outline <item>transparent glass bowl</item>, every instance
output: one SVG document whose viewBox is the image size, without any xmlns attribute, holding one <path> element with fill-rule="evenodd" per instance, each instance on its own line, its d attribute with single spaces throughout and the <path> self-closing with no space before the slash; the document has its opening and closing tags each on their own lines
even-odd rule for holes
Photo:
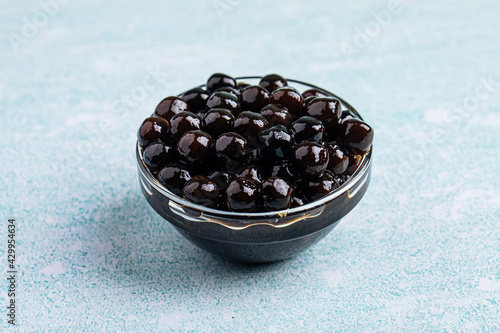
<svg viewBox="0 0 500 333">
<path fill-rule="evenodd" d="M 357 170 L 345 183 L 330 194 L 318 200 L 302 206 L 280 211 L 253 213 L 241 213 L 217 210 L 194 204 L 174 194 L 164 187 L 150 172 L 144 163 L 142 148 L 137 144 L 136 153 L 140 186 L 147 201 L 156 212 L 169 222 L 186 238 L 201 248 L 231 261 L 254 263 L 274 262 L 291 257 L 308 248 L 320 240 L 336 227 L 340 220 L 356 206 L 365 193 L 370 182 L 372 149 L 363 157 Z M 328 95 L 336 97 L 341 101 L 343 110 L 348 110 L 361 119 L 356 110 L 341 98 L 321 88 L 295 80 L 287 79 L 290 85 L 301 91 L 312 88 L 319 89 Z M 256 85 L 261 77 L 240 77 L 236 80 Z"/>
</svg>

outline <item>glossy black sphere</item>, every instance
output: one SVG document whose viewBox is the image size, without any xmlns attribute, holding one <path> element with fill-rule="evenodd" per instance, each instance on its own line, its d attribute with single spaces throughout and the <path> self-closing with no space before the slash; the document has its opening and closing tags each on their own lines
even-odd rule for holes
<svg viewBox="0 0 500 333">
<path fill-rule="evenodd" d="M 351 155 L 350 157 L 349 155 L 349 160 L 348 165 L 344 173 L 349 176 L 353 174 L 357 169 L 361 161 L 361 156 L 359 155 Z"/>
<path fill-rule="evenodd" d="M 236 87 L 236 83 L 235 79 L 225 74 L 221 73 L 216 73 L 211 75 L 207 81 L 206 86 L 207 90 L 210 92 L 214 92 L 216 89 L 224 87 L 229 87 L 234 88 Z"/>
<path fill-rule="evenodd" d="M 213 170 L 208 173 L 207 176 L 210 179 L 216 184 L 220 191 L 226 189 L 229 183 L 232 179 L 233 177 L 227 172 L 223 170 Z"/>
<path fill-rule="evenodd" d="M 299 143 L 306 141 L 313 141 L 319 143 L 323 140 L 323 137 L 325 129 L 322 123 L 318 119 L 308 116 L 303 116 L 298 119 L 293 123 L 291 127 L 291 131 L 294 137 L 294 142 Z"/>
<path fill-rule="evenodd" d="M 304 100 L 301 94 L 295 89 L 291 87 L 283 87 L 273 91 L 271 96 L 270 103 L 275 104 L 281 105 L 287 108 L 291 115 L 295 117 L 300 116 L 303 112 Z"/>
<path fill-rule="evenodd" d="M 306 111 L 307 110 L 307 106 L 315 99 L 318 97 L 315 96 L 309 96 L 305 98 L 304 99 L 304 115 Z"/>
<path fill-rule="evenodd" d="M 328 95 L 322 91 L 315 88 L 311 88 L 303 92 L 302 95 L 304 99 L 312 96 L 313 97 L 327 97 Z"/>
<path fill-rule="evenodd" d="M 293 142 L 292 137 L 288 131 L 285 126 L 274 126 L 262 132 L 260 137 L 261 139 L 261 143 L 263 144 L 266 156 L 271 160 L 267 162 L 271 162 L 274 160 L 282 160 L 288 158 L 292 150 Z"/>
<path fill-rule="evenodd" d="M 182 194 L 182 190 L 185 184 L 191 177 L 189 171 L 176 164 L 171 164 L 162 168 L 158 175 L 158 180 L 169 190 L 176 195 L 181 196 Z"/>
<path fill-rule="evenodd" d="M 241 178 L 249 178 L 254 180 L 258 182 L 262 182 L 263 178 L 262 172 L 261 168 L 255 165 L 250 165 L 245 167 L 237 172 L 236 177 Z"/>
<path fill-rule="evenodd" d="M 294 166 L 301 172 L 306 175 L 311 176 L 317 176 L 322 174 L 328 165 L 329 159 L 328 153 L 327 149 L 323 146 L 315 142 L 304 142 L 295 147 L 292 157 L 292 162 Z"/>
<path fill-rule="evenodd" d="M 205 176 L 198 175 L 193 177 L 184 185 L 183 192 L 183 197 L 188 200 L 196 204 L 202 205 L 207 207 L 214 208 L 217 204 L 219 196 L 219 192 L 217 187 L 215 183 Z"/>
<path fill-rule="evenodd" d="M 333 97 L 317 97 L 309 103 L 306 109 L 306 115 L 313 117 L 321 121 L 325 127 L 327 131 L 336 131 L 339 123 L 341 109 L 341 105 L 339 100 Z"/>
<path fill-rule="evenodd" d="M 327 168 L 329 170 L 335 174 L 341 174 L 346 171 L 349 163 L 349 159 L 347 154 L 341 146 L 334 142 L 330 142 L 325 145 L 328 151 L 329 155 L 329 162 Z"/>
<path fill-rule="evenodd" d="M 231 131 L 232 126 L 234 121 L 234 116 L 229 110 L 225 109 L 219 109 L 215 108 L 217 109 L 212 109 L 205 114 L 202 121 L 202 129 L 211 135 L 211 136 L 216 137 L 223 133 Z"/>
<path fill-rule="evenodd" d="M 290 208 L 300 207 L 308 202 L 303 198 L 303 195 L 299 194 L 294 194 L 291 199 Z"/>
<path fill-rule="evenodd" d="M 232 211 L 237 212 L 251 212 L 255 211 L 258 205 L 260 198 L 259 183 L 249 178 L 236 178 L 230 182 L 226 190 L 227 204 L 228 208 Z"/>
<path fill-rule="evenodd" d="M 276 177 L 269 177 L 263 181 L 261 188 L 262 197 L 264 206 L 269 210 L 273 211 L 276 210 L 282 210 L 290 208 L 291 200 L 293 193 L 293 188 L 287 181 L 282 178 Z"/>
<path fill-rule="evenodd" d="M 238 97 L 231 93 L 225 92 L 214 92 L 210 97 L 206 105 L 206 109 L 208 110 L 216 108 L 221 108 L 226 109 L 232 112 L 235 117 L 241 112 L 241 108 Z"/>
<path fill-rule="evenodd" d="M 333 174 L 327 170 L 323 174 L 322 176 L 310 178 L 306 184 L 303 188 L 304 194 L 308 201 L 314 201 L 319 199 L 329 194 L 334 190 L 340 186 L 337 183 Z"/>
<path fill-rule="evenodd" d="M 188 165 L 198 164 L 206 161 L 211 149 L 212 143 L 212 137 L 207 133 L 203 131 L 199 130 L 195 130 L 186 132 L 179 140 L 177 144 L 177 150 L 176 150 L 179 160 L 183 162 Z"/>
<path fill-rule="evenodd" d="M 137 133 L 137 136 L 139 144 L 144 147 L 155 141 L 161 140 L 165 142 L 169 142 L 169 131 L 170 125 L 168 121 L 162 118 L 153 117 L 149 117 L 144 120 L 139 129 Z"/>
<path fill-rule="evenodd" d="M 153 143 L 146 147 L 143 154 L 145 164 L 152 170 L 157 170 L 164 165 L 175 161 L 175 149 L 170 146 L 166 145 L 162 142 Z"/>
<path fill-rule="evenodd" d="M 292 122 L 292 118 L 290 114 L 287 109 L 283 106 L 275 104 L 268 104 L 262 108 L 261 112 L 260 112 L 263 117 L 268 121 L 270 127 L 280 125 L 287 127 L 289 127 Z"/>
<path fill-rule="evenodd" d="M 193 130 L 199 130 L 201 126 L 201 120 L 199 116 L 191 112 L 184 111 L 179 113 L 172 117 L 171 121 L 170 132 L 173 138 L 177 140 L 188 131 Z"/>
<path fill-rule="evenodd" d="M 270 74 L 265 76 L 260 80 L 259 85 L 266 89 L 267 90 L 271 93 L 276 89 L 284 87 L 288 85 L 288 82 L 282 76 L 275 74 Z"/>
<path fill-rule="evenodd" d="M 252 85 L 254 86 L 249 86 L 243 89 L 241 93 L 241 104 L 242 110 L 248 111 L 259 112 L 265 106 L 269 103 L 270 97 L 270 93 L 266 89 L 262 87 L 257 85 Z"/>
<path fill-rule="evenodd" d="M 223 134 L 218 137 L 215 143 L 215 152 L 218 158 L 222 160 L 226 167 L 230 166 L 232 170 L 237 170 L 235 169 L 241 165 L 232 164 L 235 162 L 239 162 L 235 164 L 243 162 L 246 156 L 248 145 L 247 141 L 244 137 L 237 133 L 232 132 L 228 132 Z"/>
<path fill-rule="evenodd" d="M 213 92 L 224 92 L 232 94 L 238 98 L 242 97 L 241 96 L 241 92 L 238 89 L 230 87 L 222 87 L 217 89 Z"/>
<path fill-rule="evenodd" d="M 290 162 L 284 161 L 282 163 L 275 165 L 270 168 L 270 171 L 269 176 L 282 178 L 289 182 L 290 184 L 294 184 L 298 179 L 299 175 L 297 170 Z"/>
<path fill-rule="evenodd" d="M 163 118 L 170 121 L 173 116 L 178 113 L 184 111 L 190 111 L 189 105 L 185 101 L 178 97 L 174 96 L 170 96 L 162 100 L 158 105 L 155 110 L 155 116 Z"/>
<path fill-rule="evenodd" d="M 240 134 L 247 139 L 250 144 L 256 143 L 259 139 L 260 134 L 269 127 L 267 120 L 259 113 L 248 111 L 244 111 L 239 114 L 235 119 L 233 125 L 233 131 Z"/>
<path fill-rule="evenodd" d="M 191 112 L 197 112 L 205 110 L 207 101 L 211 94 L 204 89 L 200 87 L 195 88 L 191 89 L 184 93 L 181 97 L 189 106 Z"/>
<path fill-rule="evenodd" d="M 347 150 L 350 154 L 357 154 L 362 155 L 366 153 L 370 150 L 373 140 L 374 134 L 373 129 L 366 123 L 358 119 L 347 119 L 342 122 L 341 127 L 341 133 L 343 136 L 342 140 Z"/>
</svg>

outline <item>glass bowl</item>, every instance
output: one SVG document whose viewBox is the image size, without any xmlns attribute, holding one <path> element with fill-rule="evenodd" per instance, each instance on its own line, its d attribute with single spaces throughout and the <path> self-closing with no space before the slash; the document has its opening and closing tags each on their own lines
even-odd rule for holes
<svg viewBox="0 0 500 333">
<path fill-rule="evenodd" d="M 280 211 L 252 213 L 239 213 L 212 209 L 192 203 L 174 194 L 167 189 L 150 173 L 143 160 L 143 149 L 137 144 L 136 153 L 140 186 L 147 201 L 156 212 L 175 227 L 177 231 L 197 246 L 230 261 L 253 263 L 261 263 L 278 261 L 291 257 L 308 248 L 320 240 L 336 227 L 342 218 L 356 206 L 365 193 L 370 182 L 372 149 L 364 155 L 355 173 L 343 184 L 327 196 L 302 206 Z M 318 89 L 328 95 L 338 98 L 342 104 L 342 110 L 347 110 L 357 117 L 362 119 L 356 110 L 341 98 L 321 88 L 295 80 L 287 79 L 290 85 L 301 91 L 312 88 Z M 238 82 L 242 81 L 257 85 L 261 77 L 237 77 Z"/>
</svg>

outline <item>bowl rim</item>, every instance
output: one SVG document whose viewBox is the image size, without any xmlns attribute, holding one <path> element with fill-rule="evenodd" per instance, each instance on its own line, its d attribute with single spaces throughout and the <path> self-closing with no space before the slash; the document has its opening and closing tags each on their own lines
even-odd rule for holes
<svg viewBox="0 0 500 333">
<path fill-rule="evenodd" d="M 283 217 L 305 212 L 318 208 L 347 192 L 365 177 L 364 176 L 369 170 L 373 148 L 373 145 L 367 153 L 362 156 L 362 160 L 353 175 L 344 183 L 328 195 L 317 200 L 301 206 L 278 211 L 249 213 L 245 212 L 235 212 L 216 209 L 207 207 L 193 203 L 176 195 L 163 186 L 149 170 L 145 164 L 142 155 L 142 149 L 138 142 L 136 142 L 136 154 L 138 169 L 142 176 L 141 180 L 146 179 L 149 185 L 161 194 L 176 203 L 190 209 L 200 211 L 204 214 L 208 214 L 220 217 L 237 218 L 242 218 L 246 220 L 253 218 L 266 218 Z M 360 114 L 348 103 L 340 97 L 322 88 L 302 81 L 286 78 L 287 81 L 303 85 L 313 89 L 317 89 L 340 100 L 341 104 L 356 115 L 359 119 L 363 120 Z M 236 80 L 255 79 L 263 78 L 260 76 L 244 76 L 235 78 Z M 196 87 L 205 87 L 204 83 Z M 252 223 L 244 223 L 247 225 Z"/>
</svg>

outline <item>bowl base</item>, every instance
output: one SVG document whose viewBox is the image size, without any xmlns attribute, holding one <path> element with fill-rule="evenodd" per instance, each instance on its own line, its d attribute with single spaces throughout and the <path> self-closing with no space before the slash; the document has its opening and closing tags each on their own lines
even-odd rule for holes
<svg viewBox="0 0 500 333">
<path fill-rule="evenodd" d="M 340 220 L 314 233 L 301 237 L 283 241 L 264 243 L 235 243 L 219 241 L 200 237 L 177 227 L 176 230 L 186 238 L 199 247 L 224 259 L 233 262 L 253 264 L 264 263 L 269 263 L 284 260 L 294 256 L 316 243 L 326 236 L 329 232 L 337 226 Z"/>
</svg>

